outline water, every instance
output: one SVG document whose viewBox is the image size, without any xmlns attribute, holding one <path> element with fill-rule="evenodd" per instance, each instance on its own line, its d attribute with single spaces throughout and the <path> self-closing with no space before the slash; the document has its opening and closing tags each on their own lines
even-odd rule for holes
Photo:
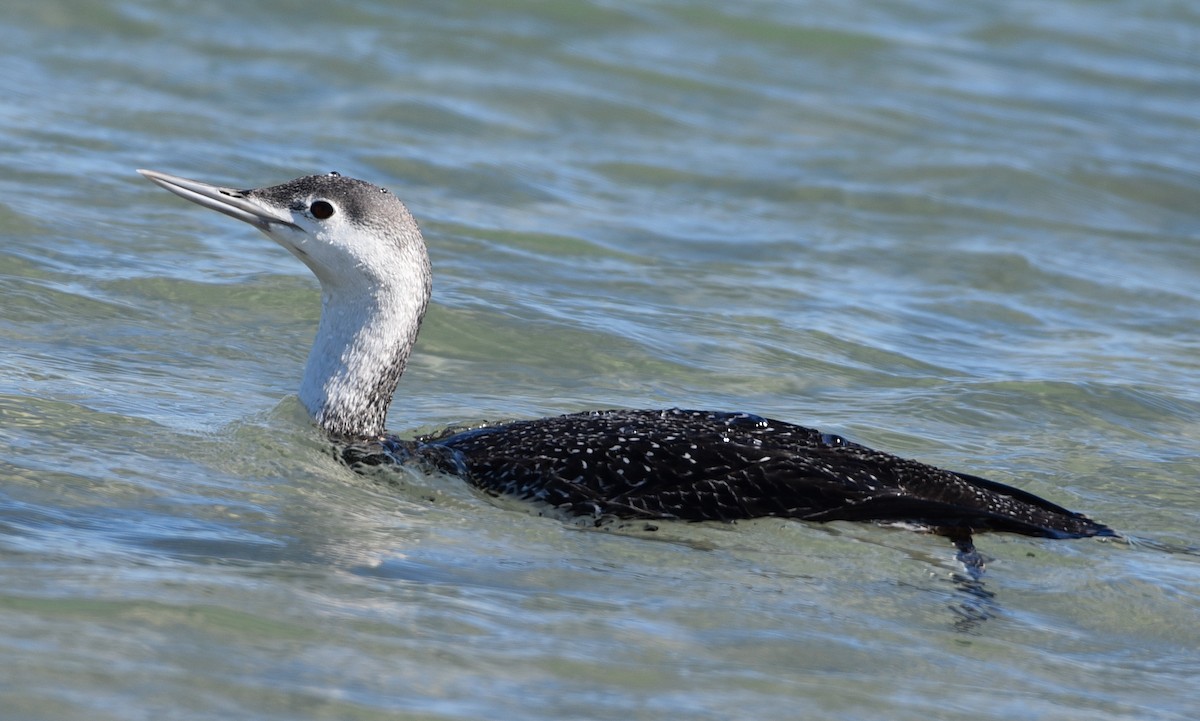
<svg viewBox="0 0 1200 721">
<path fill-rule="evenodd" d="M 1187 2 L 887 2 L 275 3 L 41 2 L 6 6 L 0 79 L 0 717 L 7 719 L 451 719 L 488 718 L 1191 719 L 1200 703 L 1200 565 L 1194 552 L 1200 443 L 1200 215 L 1200 14 Z M 980 585 L 967 580 L 944 539 L 870 525 L 758 522 L 593 532 L 480 497 L 454 479 L 416 473 L 363 479 L 333 462 L 293 395 L 319 310 L 314 281 L 294 259 L 246 226 L 180 201 L 136 176 L 136 166 L 245 187 L 333 169 L 390 186 L 422 221 L 434 259 L 436 297 L 389 422 L 401 434 L 482 418 L 521 418 L 596 407 L 677 405 L 758 412 L 1025 488 L 1109 523 L 1140 543 L 1056 542 L 993 534 L 977 540 L 992 561 Z"/>
</svg>

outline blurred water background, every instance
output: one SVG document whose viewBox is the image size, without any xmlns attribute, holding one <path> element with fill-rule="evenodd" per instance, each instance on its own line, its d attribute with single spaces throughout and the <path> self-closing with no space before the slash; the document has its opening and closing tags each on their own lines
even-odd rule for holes
<svg viewBox="0 0 1200 721">
<path fill-rule="evenodd" d="M 0 69 L 0 716 L 7 720 L 336 719 L 1195 719 L 1200 697 L 1200 573 L 1196 545 L 1200 440 L 1200 9 L 1192 2 L 1047 0 L 994 3 L 935 0 L 548 2 L 233 2 L 41 0 L 6 4 Z M 422 222 L 434 261 L 435 299 L 389 421 L 403 435 L 479 419 L 523 418 L 598 407 L 694 407 L 757 412 L 1021 487 L 1103 520 L 1139 542 L 1055 542 L 997 534 L 977 539 L 991 563 L 980 584 L 965 578 L 944 538 L 846 523 L 662 524 L 656 533 L 587 530 L 479 496 L 455 479 L 411 472 L 380 479 L 356 476 L 334 462 L 293 396 L 320 308 L 315 281 L 297 261 L 250 228 L 172 197 L 135 175 L 138 166 L 245 188 L 332 169 L 391 187 Z"/>
</svg>

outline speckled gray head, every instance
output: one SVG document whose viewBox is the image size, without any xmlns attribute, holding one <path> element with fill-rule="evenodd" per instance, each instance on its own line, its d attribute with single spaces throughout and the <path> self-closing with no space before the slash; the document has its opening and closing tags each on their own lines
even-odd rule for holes
<svg viewBox="0 0 1200 721">
<path fill-rule="evenodd" d="M 228 188 L 148 170 L 138 170 L 141 174 L 167 190 L 199 204 L 251 224 L 293 253 L 307 265 L 329 292 L 341 287 L 348 290 L 364 283 L 383 282 L 396 277 L 396 264 L 420 263 L 418 256 L 424 256 L 424 244 L 417 224 L 403 203 L 385 188 L 334 173 L 301 177 L 278 185 L 251 189 Z"/>
<path fill-rule="evenodd" d="M 305 263 L 321 282 L 323 307 L 320 325 L 305 371 L 299 396 L 321 426 L 335 435 L 371 436 L 380 434 L 390 399 L 414 343 L 431 293 L 431 270 L 420 228 L 402 202 L 384 188 L 334 173 L 301 177 L 275 186 L 242 190 L 218 186 L 148 170 L 138 170 L 148 179 L 181 197 L 253 225 Z"/>
<path fill-rule="evenodd" d="M 301 177 L 278 185 L 242 191 L 246 196 L 261 199 L 274 207 L 284 206 L 294 213 L 320 220 L 326 220 L 340 213 L 350 223 L 379 232 L 385 232 L 415 223 L 405 206 L 385 188 L 356 179 L 342 176 L 337 171 L 326 174 Z"/>
</svg>

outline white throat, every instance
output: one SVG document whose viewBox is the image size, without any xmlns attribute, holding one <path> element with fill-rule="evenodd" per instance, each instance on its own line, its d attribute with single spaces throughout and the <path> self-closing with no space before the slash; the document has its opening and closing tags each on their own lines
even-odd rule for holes
<svg viewBox="0 0 1200 721">
<path fill-rule="evenodd" d="M 428 256 L 418 228 L 404 210 L 404 221 L 389 228 L 345 226 L 303 236 L 276 238 L 314 271 L 322 288 L 322 311 L 317 333 L 307 361 L 299 395 L 307 409 L 321 428 L 334 436 L 360 438 L 383 436 L 389 406 L 416 339 L 431 293 L 431 271 Z"/>
<path fill-rule="evenodd" d="M 422 292 L 394 292 L 400 289 L 378 289 L 373 293 L 338 294 L 323 290 L 321 317 L 316 337 L 308 358 L 299 394 L 301 400 L 318 425 L 331 434 L 343 437 L 375 437 L 383 435 L 388 408 L 417 336 L 429 295 L 427 285 Z"/>
</svg>

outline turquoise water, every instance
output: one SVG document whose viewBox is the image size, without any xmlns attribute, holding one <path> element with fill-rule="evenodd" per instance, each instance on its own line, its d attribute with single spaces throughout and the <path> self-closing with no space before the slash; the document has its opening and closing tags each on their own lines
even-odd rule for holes
<svg viewBox="0 0 1200 721">
<path fill-rule="evenodd" d="M 0 717 L 6 719 L 1191 719 L 1200 705 L 1200 566 L 1195 555 L 1200 444 L 1200 14 L 1189 3 L 1111 2 L 577 2 L 299 3 L 39 2 L 6 7 L 0 76 Z M 389 421 L 404 435 L 478 419 L 521 418 L 589 408 L 685 406 L 758 412 L 1022 487 L 1111 524 L 1138 543 L 1056 542 L 993 534 L 976 540 L 991 561 L 980 585 L 965 579 L 945 540 L 894 528 L 757 521 L 733 525 L 661 524 L 658 531 L 593 532 L 479 496 L 454 479 L 411 473 L 361 478 L 334 463 L 293 396 L 320 309 L 315 282 L 292 257 L 250 228 L 172 197 L 135 175 L 141 166 L 243 188 L 333 169 L 391 187 L 423 224 L 435 268 L 435 299 Z"/>
</svg>

